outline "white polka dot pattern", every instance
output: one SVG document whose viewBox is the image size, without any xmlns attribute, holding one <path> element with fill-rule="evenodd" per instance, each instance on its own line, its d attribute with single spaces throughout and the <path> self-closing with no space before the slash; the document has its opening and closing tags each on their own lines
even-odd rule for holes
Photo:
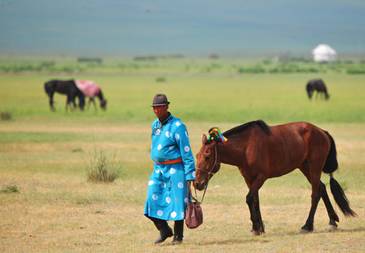
<svg viewBox="0 0 365 253">
<path fill-rule="evenodd" d="M 183 220 L 185 216 L 185 208 L 190 199 L 186 194 L 187 188 L 186 180 L 193 180 L 195 175 L 194 171 L 195 169 L 194 158 L 192 154 L 192 147 L 189 143 L 188 131 L 182 121 L 172 116 L 163 126 L 159 123 L 157 118 L 152 127 L 152 136 L 151 134 L 152 143 L 150 151 L 152 160 L 156 161 L 154 165 L 154 170 L 148 182 L 148 193 L 144 212 L 151 217 L 154 217 L 165 220 Z M 159 164 L 158 161 L 172 160 L 177 157 L 181 157 L 185 163 L 171 164 Z"/>
</svg>

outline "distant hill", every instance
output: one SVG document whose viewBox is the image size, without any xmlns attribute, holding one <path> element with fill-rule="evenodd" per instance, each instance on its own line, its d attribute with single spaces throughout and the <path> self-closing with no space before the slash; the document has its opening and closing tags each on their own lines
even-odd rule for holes
<svg viewBox="0 0 365 253">
<path fill-rule="evenodd" d="M 263 54 L 291 52 L 295 54 L 308 54 L 313 47 L 320 43 L 331 44 L 340 54 L 365 54 L 365 1 L 355 0 L 325 0 L 321 1 L 305 0 L 294 1 L 290 0 L 259 0 L 251 1 L 191 0 L 177 1 L 159 0 L 151 1 L 141 0 L 137 1 L 123 0 L 64 0 L 60 1 L 50 0 L 0 0 L 0 54 L 72 55 L 83 56 L 129 56 L 159 54 L 205 55 L 213 53 L 231 55 Z"/>
</svg>

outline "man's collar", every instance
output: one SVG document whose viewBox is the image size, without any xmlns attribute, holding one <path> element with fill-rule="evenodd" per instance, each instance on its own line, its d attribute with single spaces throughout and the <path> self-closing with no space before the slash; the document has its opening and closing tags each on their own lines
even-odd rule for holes
<svg viewBox="0 0 365 253">
<path fill-rule="evenodd" d="M 165 125 L 172 117 L 171 113 L 169 112 L 168 111 L 168 115 L 166 119 L 161 122 L 160 120 L 161 125 Z"/>
</svg>

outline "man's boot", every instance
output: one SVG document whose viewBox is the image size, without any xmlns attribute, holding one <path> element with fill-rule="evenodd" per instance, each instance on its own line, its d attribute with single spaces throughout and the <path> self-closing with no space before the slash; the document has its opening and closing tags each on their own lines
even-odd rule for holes
<svg viewBox="0 0 365 253">
<path fill-rule="evenodd" d="M 154 243 L 157 244 L 159 244 L 165 241 L 167 238 L 172 236 L 173 234 L 172 230 L 168 225 L 168 223 L 164 220 L 154 218 L 150 218 L 153 222 L 158 230 L 159 230 L 160 234 L 160 235 L 156 240 Z"/>
<path fill-rule="evenodd" d="M 184 224 L 184 220 L 178 220 L 180 221 L 175 221 L 174 226 L 174 235 L 172 243 L 175 244 L 181 244 L 183 241 L 183 234 Z"/>
</svg>

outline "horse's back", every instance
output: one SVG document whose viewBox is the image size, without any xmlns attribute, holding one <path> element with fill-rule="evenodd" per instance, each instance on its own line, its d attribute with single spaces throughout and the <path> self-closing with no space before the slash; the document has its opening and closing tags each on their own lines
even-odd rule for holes
<svg viewBox="0 0 365 253">
<path fill-rule="evenodd" d="M 74 80 L 61 80 L 53 79 L 49 81 L 48 81 L 44 84 L 45 90 L 47 93 L 51 93 L 57 92 L 63 94 L 71 94 L 77 92 L 77 88 L 75 84 Z"/>
<path fill-rule="evenodd" d="M 305 122 L 294 122 L 285 124 L 273 126 L 270 126 L 271 134 L 266 136 L 261 133 L 256 132 L 255 136 L 256 140 L 252 139 L 252 148 L 247 152 L 248 156 L 248 163 L 255 164 L 262 167 L 269 168 L 266 176 L 273 177 L 280 176 L 288 173 L 296 168 L 300 168 L 307 159 L 317 152 L 323 152 L 319 150 L 324 148 L 328 153 L 329 146 L 328 139 L 324 131 L 312 124 Z M 320 144 L 320 148 L 316 147 Z"/>
<path fill-rule="evenodd" d="M 309 81 L 308 80 L 307 87 L 309 87 L 314 90 L 320 91 L 324 91 L 323 92 L 327 90 L 326 86 L 323 80 L 319 78 L 317 79 L 313 79 Z"/>
</svg>

